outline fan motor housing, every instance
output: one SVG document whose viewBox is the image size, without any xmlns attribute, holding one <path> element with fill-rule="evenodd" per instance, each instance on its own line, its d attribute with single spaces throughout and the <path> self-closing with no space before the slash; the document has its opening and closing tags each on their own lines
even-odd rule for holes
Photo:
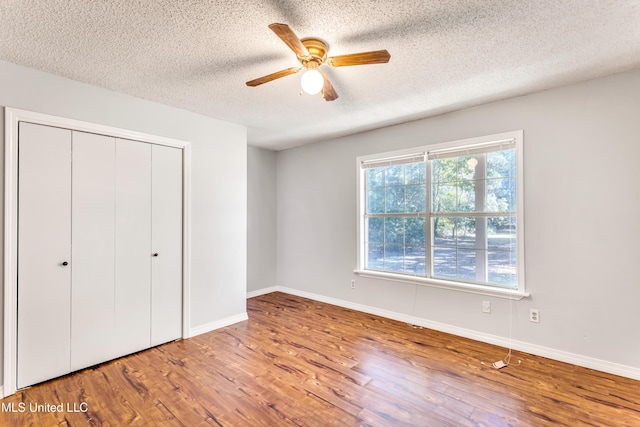
<svg viewBox="0 0 640 427">
<path fill-rule="evenodd" d="M 312 38 L 308 38 L 300 40 L 310 54 L 307 56 L 297 56 L 302 65 L 307 68 L 316 68 L 320 65 L 324 63 L 327 57 L 328 45 L 323 41 L 318 39 Z M 317 66 L 313 65 L 308 63 L 313 62 L 317 64 Z M 306 64 L 312 65 L 310 67 Z"/>
</svg>

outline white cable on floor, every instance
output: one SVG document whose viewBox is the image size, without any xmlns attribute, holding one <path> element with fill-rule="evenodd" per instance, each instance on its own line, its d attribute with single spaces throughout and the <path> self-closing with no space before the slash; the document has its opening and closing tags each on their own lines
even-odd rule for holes
<svg viewBox="0 0 640 427">
<path fill-rule="evenodd" d="M 495 369 L 500 369 L 511 365 L 512 350 L 511 345 L 512 339 L 513 317 L 513 302 L 514 298 L 509 298 L 510 302 L 509 321 L 509 347 L 508 354 L 502 359 L 492 363 L 488 363 L 481 360 L 482 365 L 491 367 Z M 519 360 L 515 366 L 521 366 L 521 360 Z"/>
</svg>

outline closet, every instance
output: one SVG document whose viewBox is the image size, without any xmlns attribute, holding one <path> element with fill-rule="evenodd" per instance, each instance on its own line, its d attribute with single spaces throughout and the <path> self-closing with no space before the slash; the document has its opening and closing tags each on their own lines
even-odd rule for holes
<svg viewBox="0 0 640 427">
<path fill-rule="evenodd" d="M 182 150 L 178 148 L 20 121 L 18 150 L 17 387 L 20 388 L 179 338 L 182 333 L 182 270 L 183 190 Z"/>
</svg>

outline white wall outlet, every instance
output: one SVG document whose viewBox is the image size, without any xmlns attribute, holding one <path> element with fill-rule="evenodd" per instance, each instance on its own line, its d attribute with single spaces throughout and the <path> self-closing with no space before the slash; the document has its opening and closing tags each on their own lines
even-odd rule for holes
<svg viewBox="0 0 640 427">
<path fill-rule="evenodd" d="M 491 312 L 491 302 L 489 301 L 483 301 L 482 304 L 482 312 L 490 314 Z"/>
<path fill-rule="evenodd" d="M 539 323 L 540 321 L 540 317 L 539 310 L 537 309 L 530 309 L 530 321 L 535 323 Z"/>
<path fill-rule="evenodd" d="M 351 288 L 354 289 L 356 288 L 356 281 L 357 280 L 353 279 L 351 281 Z"/>
</svg>

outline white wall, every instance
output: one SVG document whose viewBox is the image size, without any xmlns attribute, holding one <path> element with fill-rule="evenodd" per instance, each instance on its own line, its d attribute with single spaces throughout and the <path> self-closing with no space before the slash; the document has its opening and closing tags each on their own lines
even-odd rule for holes
<svg viewBox="0 0 640 427">
<path fill-rule="evenodd" d="M 247 159 L 246 128 L 159 104 L 0 61 L 0 106 L 7 106 L 184 140 L 192 143 L 192 173 L 191 300 L 191 328 L 204 329 L 246 312 L 246 211 Z"/>
<path fill-rule="evenodd" d="M 471 336 L 509 337 L 509 304 L 508 300 L 422 286 L 359 277 L 351 273 L 356 265 L 356 156 L 522 129 L 525 155 L 525 229 L 527 289 L 532 297 L 513 303 L 513 337 L 529 350 L 594 366 L 605 365 L 610 371 L 627 372 L 640 378 L 640 293 L 638 264 L 640 259 L 640 70 L 447 114 L 436 117 L 279 152 L 277 158 L 278 214 L 278 285 L 300 292 L 379 309 L 443 325 L 445 329 L 471 332 Z M 528 321 L 530 307 L 540 309 L 540 324 Z M 492 301 L 492 314 L 482 314 L 481 300 Z M 357 289 L 350 289 L 350 279 L 357 279 Z"/>
<path fill-rule="evenodd" d="M 247 264 L 247 291 L 250 292 L 270 287 L 276 286 L 276 224 L 277 220 L 276 199 L 277 195 L 276 180 L 276 153 L 272 151 L 249 146 L 247 155 L 248 173 L 247 193 L 248 213 L 247 217 L 248 229 Z"/>
</svg>

